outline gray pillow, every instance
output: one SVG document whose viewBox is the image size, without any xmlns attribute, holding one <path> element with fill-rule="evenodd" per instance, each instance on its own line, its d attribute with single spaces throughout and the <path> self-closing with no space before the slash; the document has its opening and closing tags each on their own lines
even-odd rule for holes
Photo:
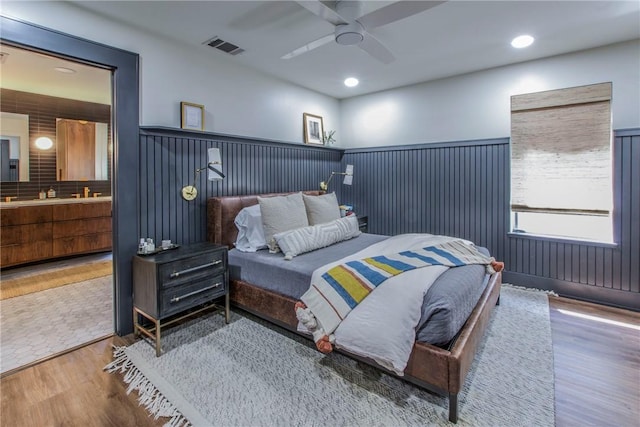
<svg viewBox="0 0 640 427">
<path fill-rule="evenodd" d="M 300 254 L 322 248 L 357 236 L 361 234 L 356 216 L 352 215 L 347 217 L 341 218 L 327 223 L 304 227 L 275 234 L 274 237 L 285 256 L 285 260 L 290 260 L 294 257 Z"/>
<path fill-rule="evenodd" d="M 309 225 L 303 200 L 302 193 L 297 193 L 286 196 L 268 197 L 258 197 L 262 218 L 265 239 L 271 253 L 278 252 L 279 249 L 274 238 L 274 234 L 302 227 L 305 227 Z"/>
<path fill-rule="evenodd" d="M 303 198 L 309 223 L 309 225 L 316 225 L 330 222 L 341 218 L 340 210 L 335 192 L 323 195 L 313 196 L 303 195 Z"/>
</svg>

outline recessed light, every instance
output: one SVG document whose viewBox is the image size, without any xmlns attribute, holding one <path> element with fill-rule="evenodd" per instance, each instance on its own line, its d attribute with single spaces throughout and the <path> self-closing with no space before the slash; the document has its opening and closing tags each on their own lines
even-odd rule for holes
<svg viewBox="0 0 640 427">
<path fill-rule="evenodd" d="M 511 41 L 511 45 L 515 48 L 524 48 L 529 46 L 533 43 L 534 39 L 532 36 L 528 35 L 521 35 L 517 37 L 516 37 Z"/>
<path fill-rule="evenodd" d="M 72 69 L 64 67 L 55 67 L 54 69 L 59 72 L 64 73 L 70 74 L 75 73 L 76 73 L 76 71 Z"/>
<path fill-rule="evenodd" d="M 353 77 L 350 77 L 344 80 L 344 82 L 345 86 L 350 87 L 354 87 L 358 85 L 359 84 L 359 80 L 358 79 Z"/>
</svg>

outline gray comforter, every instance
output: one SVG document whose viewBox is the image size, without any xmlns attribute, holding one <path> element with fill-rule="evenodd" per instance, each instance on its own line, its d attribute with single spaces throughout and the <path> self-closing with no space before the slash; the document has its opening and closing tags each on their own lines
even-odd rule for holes
<svg viewBox="0 0 640 427">
<path fill-rule="evenodd" d="M 308 289 L 311 276 L 314 270 L 324 265 L 352 254 L 388 237 L 384 236 L 364 233 L 358 237 L 307 253 L 300 255 L 289 261 L 284 259 L 282 254 L 271 254 L 264 250 L 253 253 L 246 253 L 233 249 L 229 251 L 229 263 L 231 279 L 240 280 L 297 299 Z M 418 341 L 445 347 L 456 336 L 476 304 L 488 281 L 484 266 L 476 265 L 469 265 L 449 269 L 438 277 L 425 296 L 422 308 L 422 316 L 416 330 Z M 486 248 L 479 248 L 483 253 L 488 254 Z"/>
</svg>

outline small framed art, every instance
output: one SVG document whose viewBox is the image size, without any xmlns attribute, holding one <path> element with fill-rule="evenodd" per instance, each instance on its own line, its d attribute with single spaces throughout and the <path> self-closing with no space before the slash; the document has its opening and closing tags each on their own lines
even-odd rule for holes
<svg viewBox="0 0 640 427">
<path fill-rule="evenodd" d="M 203 105 L 186 102 L 180 102 L 181 116 L 181 129 L 204 130 L 204 107 Z"/>
<path fill-rule="evenodd" d="M 307 144 L 323 145 L 323 137 L 324 133 L 323 124 L 323 120 L 321 116 L 314 115 L 307 113 L 303 113 L 304 142 Z"/>
</svg>

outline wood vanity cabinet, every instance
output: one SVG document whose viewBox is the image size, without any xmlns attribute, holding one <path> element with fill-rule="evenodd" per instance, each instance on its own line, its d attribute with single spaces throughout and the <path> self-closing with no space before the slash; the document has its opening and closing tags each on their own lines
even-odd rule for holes
<svg viewBox="0 0 640 427">
<path fill-rule="evenodd" d="M 53 227 L 52 232 L 54 257 L 93 252 L 110 250 L 112 246 L 112 231 L 111 202 L 89 202 L 85 203 L 53 205 Z"/>
<path fill-rule="evenodd" d="M 41 206 L 9 207 L 0 209 L 1 236 L 0 241 L 0 267 L 22 264 L 27 262 L 52 258 L 52 210 L 50 204 Z"/>
<path fill-rule="evenodd" d="M 0 211 L 1 226 L 0 253 L 0 268 L 65 256 L 112 250 L 112 234 L 111 201 L 103 202 L 80 202 L 64 204 L 40 205 L 17 207 L 3 207 Z"/>
</svg>

